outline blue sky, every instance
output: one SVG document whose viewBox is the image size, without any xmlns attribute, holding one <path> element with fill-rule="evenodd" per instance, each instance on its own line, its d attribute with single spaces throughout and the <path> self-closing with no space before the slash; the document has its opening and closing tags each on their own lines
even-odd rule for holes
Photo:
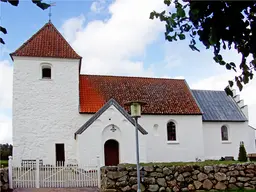
<svg viewBox="0 0 256 192">
<path fill-rule="evenodd" d="M 161 11 L 166 8 L 162 0 L 110 0 L 81 0 L 77 1 L 59 0 L 55 0 L 56 4 L 52 9 L 52 22 L 68 41 L 71 45 L 83 58 L 82 73 L 122 75 L 179 78 L 185 78 L 191 88 L 206 89 L 214 89 L 223 90 L 233 73 L 225 70 L 225 68 L 215 63 L 212 58 L 212 52 L 199 45 L 200 53 L 192 51 L 188 46 L 189 41 L 167 43 L 164 38 L 164 24 L 156 20 L 153 21 L 149 19 L 150 11 L 155 10 Z M 4 93 L 0 97 L 0 128 L 0 142 L 11 142 L 11 118 L 12 112 L 11 108 L 12 82 L 12 62 L 8 54 L 16 49 L 29 38 L 47 22 L 49 10 L 44 11 L 37 7 L 29 0 L 21 0 L 19 6 L 15 7 L 5 3 L 0 3 L 1 9 L 1 24 L 9 30 L 7 35 L 1 35 L 4 39 L 7 45 L 1 45 L 0 70 L 0 90 Z M 256 111 L 256 83 L 255 79 L 250 85 L 246 87 L 243 93 L 241 93 L 242 97 L 249 106 L 249 112 L 251 117 Z M 225 58 L 230 61 L 239 62 L 241 58 L 233 51 L 223 53 Z M 256 127 L 256 122 L 251 118 L 250 124 Z"/>
</svg>

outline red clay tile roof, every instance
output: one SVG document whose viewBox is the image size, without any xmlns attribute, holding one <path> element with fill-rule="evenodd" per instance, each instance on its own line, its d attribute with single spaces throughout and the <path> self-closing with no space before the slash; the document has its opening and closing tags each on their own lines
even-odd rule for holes
<svg viewBox="0 0 256 192">
<path fill-rule="evenodd" d="M 69 44 L 51 22 L 48 22 L 37 32 L 19 48 L 14 52 L 10 54 L 12 58 L 12 56 L 19 56 L 40 57 L 47 57 L 60 58 L 77 59 L 81 59 L 81 55 L 80 57 L 72 48 Z"/>
<path fill-rule="evenodd" d="M 142 113 L 147 114 L 202 114 L 190 90 L 185 81 L 186 80 L 168 79 L 153 78 L 133 77 L 110 76 L 88 75 L 80 75 L 80 113 L 94 113 L 98 111 L 108 100 L 112 98 L 116 100 L 122 107 L 129 111 L 128 107 L 124 105 L 127 101 L 138 100 L 144 101 L 148 104 L 142 108 Z"/>
</svg>

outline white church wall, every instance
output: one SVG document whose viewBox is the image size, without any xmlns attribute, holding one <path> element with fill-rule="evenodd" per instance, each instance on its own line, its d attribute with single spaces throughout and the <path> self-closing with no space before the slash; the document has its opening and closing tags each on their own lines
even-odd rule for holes
<svg viewBox="0 0 256 192">
<path fill-rule="evenodd" d="M 195 161 L 197 157 L 203 160 L 204 156 L 203 136 L 202 123 L 202 115 L 144 115 L 139 119 L 139 123 L 148 131 L 147 140 L 147 162 L 160 162 Z M 167 141 L 167 123 L 171 121 L 175 122 L 176 126 L 177 141 L 173 142 Z"/>
<path fill-rule="evenodd" d="M 116 107 L 112 106 L 109 108 L 81 134 L 77 135 L 77 139 L 79 159 L 79 164 L 83 164 L 88 163 L 91 165 L 97 165 L 97 157 L 99 157 L 101 166 L 105 165 L 104 150 L 104 145 L 107 140 L 112 139 L 118 141 L 119 145 L 119 163 L 135 163 L 136 159 L 135 132 L 135 127 L 115 108 Z M 146 135 L 143 135 L 139 132 L 140 159 L 142 162 L 146 162 Z M 115 132 L 111 132 L 112 124 L 117 129 Z M 84 115 L 79 116 L 83 117 Z"/>
<path fill-rule="evenodd" d="M 241 141 L 243 141 L 245 145 L 245 147 L 248 153 L 254 151 L 252 142 L 253 140 L 252 132 L 249 127 L 247 122 L 203 122 L 204 143 L 205 149 L 205 153 L 206 159 L 219 159 L 222 157 L 228 156 L 232 156 L 236 159 L 238 158 L 239 146 Z M 224 126 L 222 125 L 226 125 L 228 129 L 228 137 L 229 137 L 228 141 L 222 141 L 221 138 L 221 126 Z"/>
<path fill-rule="evenodd" d="M 24 159 L 34 159 L 39 158 L 44 160 L 44 163 L 55 163 L 55 143 L 65 143 L 65 158 L 76 159 L 76 141 L 74 141 L 74 133 L 79 125 L 76 118 L 81 114 L 78 113 L 79 99 L 78 91 L 79 85 L 79 60 L 75 60 L 43 58 L 14 57 L 13 94 L 13 150 L 14 162 L 20 163 L 21 158 Z M 41 69 L 40 67 L 42 63 L 48 63 L 52 65 L 52 79 L 41 79 Z"/>
</svg>

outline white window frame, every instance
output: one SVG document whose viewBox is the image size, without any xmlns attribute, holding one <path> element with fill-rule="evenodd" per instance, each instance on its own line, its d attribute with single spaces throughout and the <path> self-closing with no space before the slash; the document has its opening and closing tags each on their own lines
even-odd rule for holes
<svg viewBox="0 0 256 192">
<path fill-rule="evenodd" d="M 165 129 L 166 135 L 167 144 L 179 144 L 178 135 L 178 127 L 177 129 L 178 125 L 178 123 L 174 120 L 173 119 L 169 120 L 165 125 Z M 175 124 L 175 128 L 176 140 L 168 140 L 168 123 L 169 123 L 172 122 Z"/>
<path fill-rule="evenodd" d="M 40 66 L 40 78 L 38 79 L 43 80 L 47 80 L 45 81 L 49 80 L 53 80 L 53 69 L 52 64 L 48 63 L 41 63 Z M 51 70 L 51 78 L 43 78 L 43 69 L 45 68 L 50 68 Z"/>
<path fill-rule="evenodd" d="M 230 136 L 231 136 L 230 131 L 230 129 L 228 125 L 224 124 L 222 126 L 221 124 L 220 131 L 220 135 L 221 139 L 220 137 L 222 143 L 225 144 L 227 144 L 231 143 Z M 222 135 L 222 128 L 225 127 L 226 127 L 228 140 L 223 140 Z"/>
</svg>

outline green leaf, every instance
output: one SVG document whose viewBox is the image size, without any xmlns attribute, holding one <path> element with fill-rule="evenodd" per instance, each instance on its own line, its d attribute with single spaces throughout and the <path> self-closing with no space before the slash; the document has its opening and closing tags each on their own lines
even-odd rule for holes
<svg viewBox="0 0 256 192">
<path fill-rule="evenodd" d="M 235 63 L 234 62 L 230 62 L 229 64 L 234 67 L 236 67 Z"/>
<path fill-rule="evenodd" d="M 19 0 L 8 0 L 9 3 L 14 6 L 18 6 L 19 2 Z"/>
<path fill-rule="evenodd" d="M 5 43 L 1 37 L 0 39 L 0 43 L 5 44 Z"/>
<path fill-rule="evenodd" d="M 229 80 L 228 82 L 230 87 L 233 87 L 233 83 L 234 85 L 233 81 Z"/>
<path fill-rule="evenodd" d="M 231 89 L 227 86 L 225 89 L 226 94 L 229 96 L 233 97 L 233 93 Z"/>
<path fill-rule="evenodd" d="M 177 10 L 177 16 L 182 18 L 185 17 L 185 12 L 182 7 L 178 7 Z"/>
<path fill-rule="evenodd" d="M 171 3 L 171 0 L 164 0 L 164 5 L 165 3 L 168 7 Z"/>
<path fill-rule="evenodd" d="M 241 90 L 242 92 L 243 86 L 240 81 L 238 81 L 236 82 L 240 92 Z"/>
<path fill-rule="evenodd" d="M 155 15 L 155 12 L 151 12 L 150 15 L 150 17 L 149 18 L 153 20 Z"/>
<path fill-rule="evenodd" d="M 227 63 L 226 65 L 226 69 L 231 70 L 231 65 Z"/>
<path fill-rule="evenodd" d="M 184 40 L 186 38 L 184 34 L 180 34 L 178 35 L 180 40 Z"/>
<path fill-rule="evenodd" d="M 176 12 L 175 14 L 174 12 L 171 16 L 171 19 L 175 19 L 177 16 Z"/>
<path fill-rule="evenodd" d="M 46 3 L 42 3 L 41 2 L 37 3 L 37 6 L 44 10 L 50 7 L 51 5 Z"/>
<path fill-rule="evenodd" d="M 0 31 L 4 33 L 5 34 L 7 34 L 7 30 L 4 28 L 0 26 Z"/>
</svg>

